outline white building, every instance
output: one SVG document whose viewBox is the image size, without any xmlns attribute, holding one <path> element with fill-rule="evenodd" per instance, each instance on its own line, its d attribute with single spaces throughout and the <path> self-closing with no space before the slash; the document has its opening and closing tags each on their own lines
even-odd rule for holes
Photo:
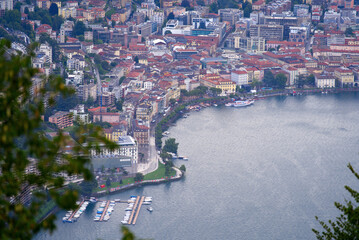
<svg viewBox="0 0 359 240">
<path fill-rule="evenodd" d="M 74 122 L 75 121 L 76 121 L 80 122 L 84 124 L 88 124 L 90 121 L 89 114 L 87 113 L 85 113 L 84 106 L 85 105 L 81 104 L 75 107 L 77 108 L 69 110 L 73 115 Z"/>
<path fill-rule="evenodd" d="M 66 78 L 66 85 L 77 85 L 82 84 L 83 78 L 83 71 L 73 71 L 73 73 L 72 74 L 68 74 L 68 78 Z"/>
<path fill-rule="evenodd" d="M 48 43 L 44 43 L 40 45 L 38 51 L 40 53 L 44 53 L 48 59 L 48 62 L 51 63 L 52 63 L 52 48 Z"/>
<path fill-rule="evenodd" d="M 240 86 L 243 85 L 247 85 L 248 83 L 248 73 L 246 71 L 242 70 L 238 70 L 236 71 L 232 71 L 231 74 L 231 81 L 235 82 L 237 86 L 238 85 Z"/>
<path fill-rule="evenodd" d="M 3 10 L 13 10 L 13 0 L 1 0 L 0 3 L 0 8 Z"/>
<path fill-rule="evenodd" d="M 152 90 L 153 86 L 153 82 L 151 81 L 144 81 L 143 84 L 144 89 L 148 90 Z"/>
<path fill-rule="evenodd" d="M 289 66 L 283 69 L 283 70 L 289 73 L 289 85 L 292 86 L 295 84 L 296 79 L 299 75 L 298 69 L 294 67 Z"/>
<path fill-rule="evenodd" d="M 131 136 L 120 136 L 118 141 L 117 144 L 120 147 L 114 150 L 110 150 L 103 147 L 103 144 L 100 144 L 100 150 L 98 151 L 94 148 L 90 150 L 91 157 L 98 156 L 96 157 L 113 156 L 122 156 L 131 157 L 132 161 L 132 163 L 136 164 L 138 159 L 138 147 L 137 143 L 133 137 Z"/>
<path fill-rule="evenodd" d="M 162 33 L 164 36 L 167 31 L 171 32 L 169 33 L 171 34 L 190 35 L 191 35 L 191 25 L 179 25 L 179 21 L 177 20 L 172 19 L 167 22 L 166 27 L 163 28 Z"/>
<path fill-rule="evenodd" d="M 162 25 L 165 19 L 164 12 L 162 10 L 158 10 L 158 11 L 153 12 L 153 14 L 150 18 L 151 21 L 155 22 L 159 25 Z"/>
<path fill-rule="evenodd" d="M 335 87 L 335 77 L 331 75 L 327 74 L 323 74 L 319 75 L 320 74 L 316 74 L 315 77 L 315 83 L 316 87 L 321 88 L 331 88 Z"/>
</svg>

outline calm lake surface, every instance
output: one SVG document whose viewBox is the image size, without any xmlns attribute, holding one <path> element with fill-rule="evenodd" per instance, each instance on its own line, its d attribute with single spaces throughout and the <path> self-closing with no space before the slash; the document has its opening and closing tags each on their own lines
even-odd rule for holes
<svg viewBox="0 0 359 240">
<path fill-rule="evenodd" d="M 320 229 L 315 219 L 316 214 L 322 220 L 336 217 L 339 213 L 334 206 L 334 201 L 342 202 L 348 195 L 344 189 L 345 184 L 357 189 L 359 184 L 346 166 L 349 161 L 359 171 L 358 153 L 359 139 L 359 93 L 347 93 L 347 94 L 276 97 L 258 101 L 252 106 L 245 108 L 214 107 L 191 113 L 189 118 L 179 120 L 170 130 L 170 137 L 175 137 L 179 144 L 179 154 L 187 156 L 189 161 L 176 161 L 176 165 L 186 164 L 187 172 L 183 180 L 166 184 L 142 187 L 103 198 L 106 199 L 128 199 L 130 195 L 144 195 L 153 197 L 152 206 L 154 210 L 151 214 L 143 207 L 135 226 L 130 227 L 137 237 L 159 239 L 315 239 L 312 228 Z M 90 206 L 77 222 L 72 224 L 63 224 L 61 220 L 65 213 L 58 213 L 57 230 L 51 237 L 48 233 L 41 233 L 34 239 L 121 239 L 120 227 L 125 211 L 126 204 L 117 204 L 109 222 L 93 222 L 97 205 Z"/>
</svg>

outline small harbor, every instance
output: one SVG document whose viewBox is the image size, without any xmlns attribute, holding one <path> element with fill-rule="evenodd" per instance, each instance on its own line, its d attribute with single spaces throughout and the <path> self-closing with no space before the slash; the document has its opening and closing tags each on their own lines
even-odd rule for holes
<svg viewBox="0 0 359 240">
<path fill-rule="evenodd" d="M 80 206 L 79 207 L 77 210 L 73 211 L 68 211 L 64 218 L 62 219 L 64 223 L 71 223 L 76 222 L 81 215 L 86 209 L 89 203 L 89 201 L 81 201 L 76 203 Z"/>
<path fill-rule="evenodd" d="M 142 205 L 148 205 L 152 203 L 152 197 L 138 196 L 131 196 L 130 200 L 128 202 L 128 206 L 125 211 L 126 213 L 123 220 L 120 222 L 123 224 L 132 225 L 130 224 L 135 225 L 139 215 Z M 150 212 L 154 211 L 153 210 L 152 207 Z"/>
</svg>

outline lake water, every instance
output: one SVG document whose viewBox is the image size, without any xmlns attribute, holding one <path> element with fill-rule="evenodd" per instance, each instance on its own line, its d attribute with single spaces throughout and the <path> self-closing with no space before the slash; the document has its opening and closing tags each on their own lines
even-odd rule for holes
<svg viewBox="0 0 359 240">
<path fill-rule="evenodd" d="M 315 219 L 316 214 L 323 220 L 333 218 L 339 214 L 333 203 L 337 201 L 342 202 L 348 195 L 344 189 L 344 185 L 349 185 L 357 189 L 359 184 L 346 166 L 349 161 L 358 169 L 359 129 L 357 125 L 359 117 L 359 93 L 348 93 L 347 94 L 276 97 L 258 101 L 252 106 L 245 108 L 214 107 L 191 113 L 189 118 L 179 120 L 176 125 L 170 129 L 170 137 L 175 137 L 179 144 L 179 153 L 188 157 L 189 161 L 176 161 L 175 165 L 185 164 L 187 169 L 186 177 L 180 181 L 159 185 L 142 187 L 106 197 L 105 199 L 128 199 L 130 195 L 144 195 L 153 197 L 153 210 L 152 214 L 142 208 L 136 225 L 130 227 L 137 237 L 159 239 L 315 239 L 312 228 L 320 229 Z M 63 224 L 61 220 L 65 212 L 58 213 L 57 230 L 51 237 L 48 233 L 41 233 L 34 239 L 121 239 L 120 227 L 124 214 L 125 204 L 117 204 L 110 220 L 102 223 L 93 221 L 96 206 L 90 206 L 75 224 Z"/>
</svg>

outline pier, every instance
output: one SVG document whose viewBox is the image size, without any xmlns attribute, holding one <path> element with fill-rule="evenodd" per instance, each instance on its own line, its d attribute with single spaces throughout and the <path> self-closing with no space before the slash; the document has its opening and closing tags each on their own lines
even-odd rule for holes
<svg viewBox="0 0 359 240">
<path fill-rule="evenodd" d="M 99 221 L 102 222 L 104 217 L 107 212 L 108 206 L 109 208 L 110 201 L 107 201 L 106 205 L 102 214 Z"/>
<path fill-rule="evenodd" d="M 73 211 L 73 212 L 68 219 L 68 222 L 72 222 L 72 219 L 73 217 L 77 212 L 80 208 L 84 202 L 84 199 L 79 205 L 79 206 L 76 211 Z"/>
<path fill-rule="evenodd" d="M 139 199 L 141 198 L 137 197 L 132 211 L 129 219 L 128 224 L 131 224 L 136 211 L 137 206 L 139 202 Z"/>
<path fill-rule="evenodd" d="M 137 209 L 134 208 L 135 213 L 136 211 L 135 216 L 133 220 L 132 224 L 135 225 L 140 211 L 142 205 L 145 198 L 146 197 L 142 196 Z"/>
</svg>

